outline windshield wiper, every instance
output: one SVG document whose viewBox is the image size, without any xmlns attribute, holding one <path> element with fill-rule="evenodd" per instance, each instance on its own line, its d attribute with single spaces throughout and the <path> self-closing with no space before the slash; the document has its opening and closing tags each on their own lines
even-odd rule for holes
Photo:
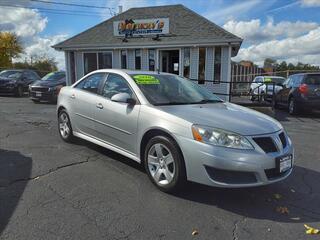
<svg viewBox="0 0 320 240">
<path fill-rule="evenodd" d="M 158 103 L 152 104 L 156 106 L 167 105 L 184 105 L 193 104 L 189 102 L 177 102 L 171 101 L 173 102 Z"/>
<path fill-rule="evenodd" d="M 191 104 L 200 104 L 213 103 L 217 103 L 222 102 L 224 101 L 218 100 L 210 99 L 212 100 L 208 99 L 204 99 L 198 102 L 194 102 Z"/>
</svg>

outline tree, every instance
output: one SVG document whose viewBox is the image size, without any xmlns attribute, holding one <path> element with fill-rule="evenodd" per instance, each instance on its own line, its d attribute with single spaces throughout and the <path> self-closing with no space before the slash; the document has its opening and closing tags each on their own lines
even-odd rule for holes
<svg viewBox="0 0 320 240">
<path fill-rule="evenodd" d="M 271 58 L 266 58 L 264 61 L 264 68 L 274 68 L 277 63 L 277 61 Z"/>
<path fill-rule="evenodd" d="M 45 75 L 50 72 L 56 71 L 58 70 L 57 65 L 57 64 L 54 58 L 51 58 L 45 55 L 32 55 L 31 57 L 32 61 L 28 62 L 27 61 L 23 62 L 17 62 L 13 64 L 14 68 L 27 69 L 32 69 L 38 72 L 38 73 L 41 77 Z"/>
<path fill-rule="evenodd" d="M 0 32 L 0 67 L 2 68 L 11 67 L 12 65 L 12 59 L 17 57 L 23 52 L 23 48 L 21 43 L 19 39 L 16 34 L 8 32 Z"/>
</svg>

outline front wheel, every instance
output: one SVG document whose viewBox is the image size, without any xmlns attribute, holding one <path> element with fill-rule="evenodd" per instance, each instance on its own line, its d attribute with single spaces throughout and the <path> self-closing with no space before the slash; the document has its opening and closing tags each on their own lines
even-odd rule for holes
<svg viewBox="0 0 320 240">
<path fill-rule="evenodd" d="M 60 137 L 66 142 L 71 142 L 74 140 L 74 136 L 73 136 L 71 124 L 70 119 L 66 111 L 65 110 L 61 110 L 58 115 L 58 126 Z"/>
<path fill-rule="evenodd" d="M 165 136 L 156 136 L 150 139 L 145 149 L 144 160 L 146 170 L 148 175 L 151 180 L 161 191 L 168 192 L 175 192 L 181 189 L 185 185 L 186 181 L 186 174 L 184 162 L 182 155 L 177 144 L 171 139 Z"/>
</svg>

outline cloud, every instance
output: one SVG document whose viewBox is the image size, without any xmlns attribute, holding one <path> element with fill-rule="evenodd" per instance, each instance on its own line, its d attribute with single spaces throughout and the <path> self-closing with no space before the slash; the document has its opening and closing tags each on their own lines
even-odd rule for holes
<svg viewBox="0 0 320 240">
<path fill-rule="evenodd" d="M 308 33 L 296 38 L 290 37 L 284 39 L 278 40 L 272 40 L 257 44 L 254 44 L 246 48 L 242 48 L 234 59 L 235 61 L 244 60 L 249 60 L 253 61 L 257 63 L 261 63 L 265 58 L 272 58 L 278 60 L 284 60 L 289 61 L 295 63 L 299 61 L 302 62 L 316 65 L 320 65 L 320 27 L 317 28 L 308 32 Z"/>
<path fill-rule="evenodd" d="M 22 55 L 20 59 L 15 59 L 15 61 L 22 60 L 31 55 L 36 54 L 42 55 L 45 54 L 50 57 L 54 57 L 58 63 L 58 68 L 64 68 L 64 57 L 63 53 L 53 50 L 51 46 L 65 39 L 68 36 L 63 34 L 54 36 L 41 36 L 41 32 L 46 28 L 48 22 L 47 18 L 42 16 L 37 10 L 20 8 L 10 8 L 2 7 L 0 10 L 0 31 L 8 31 L 16 33 L 19 37 L 24 46 L 25 54 Z"/>
<path fill-rule="evenodd" d="M 320 0 L 301 0 L 301 5 L 304 7 L 320 7 Z"/>
<path fill-rule="evenodd" d="M 260 19 L 253 19 L 249 21 L 237 21 L 231 20 L 224 24 L 223 26 L 226 30 L 231 32 L 239 36 L 244 39 L 246 43 L 255 43 L 270 40 L 280 39 L 288 37 L 297 37 L 307 33 L 310 31 L 315 29 L 319 27 L 319 24 L 314 22 L 309 22 L 297 21 L 295 22 L 283 21 L 276 24 L 274 22 L 271 18 L 264 24 L 261 23 Z"/>
<path fill-rule="evenodd" d="M 231 4 L 226 7 L 222 7 L 218 8 L 215 10 L 209 9 L 211 10 L 206 13 L 204 13 L 204 16 L 210 20 L 211 20 L 215 22 L 221 22 L 226 19 L 231 19 L 247 12 L 258 5 L 262 1 L 260 0 L 251 0 L 249 1 L 241 1 L 240 3 L 232 4 Z"/>
</svg>

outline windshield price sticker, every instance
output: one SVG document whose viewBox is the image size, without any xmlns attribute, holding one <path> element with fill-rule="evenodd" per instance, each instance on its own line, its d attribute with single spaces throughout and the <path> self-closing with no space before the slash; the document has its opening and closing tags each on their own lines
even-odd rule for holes
<svg viewBox="0 0 320 240">
<path fill-rule="evenodd" d="M 265 81 L 263 82 L 272 82 L 272 79 L 270 78 L 265 78 Z"/>
<path fill-rule="evenodd" d="M 137 84 L 142 84 L 140 85 L 147 84 L 160 84 L 160 81 L 156 78 L 154 76 L 146 75 L 137 75 L 133 76 L 134 79 Z"/>
</svg>

